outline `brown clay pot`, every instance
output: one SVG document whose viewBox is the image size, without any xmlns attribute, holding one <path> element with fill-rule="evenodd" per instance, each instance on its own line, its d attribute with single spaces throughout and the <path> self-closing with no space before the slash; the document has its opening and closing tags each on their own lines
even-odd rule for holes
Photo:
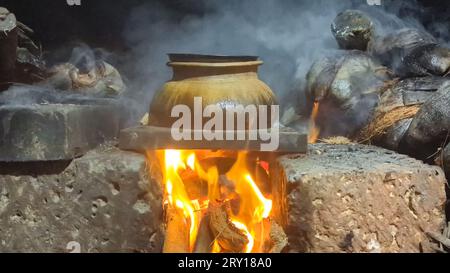
<svg viewBox="0 0 450 273">
<path fill-rule="evenodd" d="M 170 60 L 168 64 L 173 70 L 173 78 L 165 84 L 162 88 L 154 97 L 150 106 L 150 111 L 149 124 L 157 126 L 170 127 L 177 118 L 170 118 L 172 109 L 176 105 L 183 104 L 193 109 L 194 97 L 202 97 L 203 110 L 207 105 L 217 104 L 223 109 L 229 106 L 236 105 L 273 105 L 277 103 L 276 97 L 270 88 L 258 78 L 257 69 L 263 62 L 256 57 L 244 56 L 215 56 L 201 55 L 169 54 Z"/>
</svg>

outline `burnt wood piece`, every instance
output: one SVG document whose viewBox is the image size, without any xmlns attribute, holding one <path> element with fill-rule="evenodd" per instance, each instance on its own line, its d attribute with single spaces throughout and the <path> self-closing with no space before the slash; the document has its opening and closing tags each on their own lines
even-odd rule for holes
<svg viewBox="0 0 450 273">
<path fill-rule="evenodd" d="M 283 228 L 274 221 L 273 220 L 269 220 L 270 225 L 269 238 L 270 236 L 269 244 L 266 244 L 266 248 L 267 246 L 266 252 L 271 253 L 281 253 L 284 248 L 288 245 L 288 238 L 283 229 Z"/>
<path fill-rule="evenodd" d="M 202 219 L 200 223 L 198 232 L 196 240 L 193 251 L 195 253 L 211 253 L 212 249 L 215 239 L 210 228 L 210 217 L 207 213 Z"/>
<path fill-rule="evenodd" d="M 210 229 L 212 232 L 218 243 L 225 252 L 240 253 L 245 250 L 246 246 L 249 242 L 244 231 L 235 226 L 232 222 L 230 218 L 230 214 L 231 208 L 229 203 L 224 203 L 220 204 L 210 204 L 209 208 L 208 208 L 210 224 Z"/>
<path fill-rule="evenodd" d="M 143 152 L 148 150 L 169 149 L 181 149 L 230 150 L 237 150 L 260 151 L 263 141 L 259 140 L 214 140 L 210 141 L 204 140 L 183 140 L 177 141 L 172 138 L 170 128 L 151 126 L 140 126 L 122 130 L 119 139 L 119 147 L 124 150 L 129 150 Z M 306 153 L 307 149 L 307 135 L 286 128 L 282 128 L 279 133 L 279 148 L 273 152 L 287 153 Z M 195 130 L 190 130 L 193 134 Z"/>
<path fill-rule="evenodd" d="M 189 253 L 189 226 L 187 223 L 182 210 L 177 208 L 168 208 L 166 211 L 167 217 L 166 224 L 166 235 L 163 248 L 163 253 Z"/>
</svg>

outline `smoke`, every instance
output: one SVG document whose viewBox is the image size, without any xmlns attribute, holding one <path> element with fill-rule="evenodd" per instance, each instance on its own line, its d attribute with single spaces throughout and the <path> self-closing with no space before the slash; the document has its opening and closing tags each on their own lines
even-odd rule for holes
<svg viewBox="0 0 450 273">
<path fill-rule="evenodd" d="M 135 103 L 129 105 L 140 115 L 149 110 L 148 106 L 154 94 L 171 76 L 171 71 L 166 65 L 168 59 L 166 54 L 171 52 L 228 55 L 257 55 L 265 62 L 260 71 L 260 76 L 274 91 L 280 100 L 282 107 L 291 104 L 304 109 L 305 101 L 303 94 L 306 74 L 314 61 L 338 49 L 337 44 L 330 31 L 330 26 L 337 13 L 349 8 L 364 10 L 376 19 L 377 29 L 382 33 L 407 26 L 423 28 L 418 19 L 422 17 L 422 10 L 416 1 L 396 1 L 382 0 L 383 6 L 369 6 L 365 0 L 345 0 L 341 1 L 329 0 L 308 1 L 294 0 L 189 0 L 177 1 L 151 1 L 137 6 L 118 20 L 127 19 L 122 36 L 116 38 L 125 42 L 130 51 L 110 53 L 104 50 L 92 49 L 82 44 L 73 49 L 66 47 L 60 52 L 56 50 L 52 51 L 52 55 L 56 55 L 50 63 L 69 61 L 87 69 L 93 66 L 95 60 L 103 60 L 117 66 L 130 91 L 125 95 Z M 438 24 L 430 25 L 445 38 L 445 28 Z"/>
<path fill-rule="evenodd" d="M 265 62 L 260 71 L 260 76 L 274 91 L 282 101 L 289 91 L 301 85 L 304 77 L 313 61 L 325 53 L 338 47 L 330 31 L 330 25 L 337 13 L 355 5 L 350 1 L 296 1 L 292 0 L 226 1 L 211 0 L 202 2 L 203 12 L 196 14 L 174 14 L 173 10 L 160 5 L 148 4 L 138 7 L 132 11 L 125 32 L 125 37 L 132 49 L 132 64 L 127 70 L 132 71 L 130 81 L 133 90 L 142 90 L 148 102 L 156 90 L 171 77 L 171 72 L 165 65 L 168 59 L 166 54 L 171 52 L 228 55 L 257 55 Z M 143 97 L 141 92 L 138 96 Z"/>
<path fill-rule="evenodd" d="M 338 49 L 330 30 L 330 26 L 337 13 L 349 8 L 365 10 L 375 19 L 379 35 L 404 27 L 413 27 L 424 29 L 417 19 L 421 15 L 419 5 L 414 1 L 382 1 L 383 7 L 369 6 L 366 1 L 331 1 L 321 0 L 317 1 L 275 0 L 244 1 L 236 0 L 225 1 L 217 0 L 195 1 L 198 12 L 189 14 L 176 12 L 165 5 L 147 4 L 137 7 L 132 11 L 124 32 L 124 36 L 132 52 L 127 70 L 130 77 L 129 81 L 136 97 L 149 103 L 153 95 L 164 82 L 170 79 L 171 75 L 169 68 L 165 65 L 168 60 L 166 54 L 171 52 L 228 55 L 257 55 L 266 63 L 260 68 L 260 76 L 275 92 L 280 99 L 283 108 L 286 104 L 295 104 L 299 108 L 305 107 L 303 95 L 305 76 L 313 62 L 330 51 Z M 396 15 L 402 15 L 401 19 Z"/>
<path fill-rule="evenodd" d="M 34 86 L 22 84 L 15 84 L 6 91 L 0 93 L 0 106 L 25 106 L 43 104 L 87 104 L 96 102 L 100 102 L 105 99 L 99 96 L 85 95 L 68 91 L 55 90 L 54 88 L 49 88 L 41 86 Z"/>
</svg>

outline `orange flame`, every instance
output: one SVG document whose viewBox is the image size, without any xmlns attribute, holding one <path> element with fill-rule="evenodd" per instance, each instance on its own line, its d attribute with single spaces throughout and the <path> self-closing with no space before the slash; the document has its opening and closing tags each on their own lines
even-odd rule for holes
<svg viewBox="0 0 450 273">
<path fill-rule="evenodd" d="M 243 231 L 247 238 L 248 242 L 243 252 L 246 253 L 251 253 L 252 250 L 254 246 L 254 240 L 253 236 L 249 231 L 246 225 L 238 221 L 232 221 L 233 225 L 237 228 Z"/>
<path fill-rule="evenodd" d="M 236 162 L 226 176 L 231 180 L 235 182 L 235 191 L 241 198 L 240 208 L 238 214 L 233 216 L 232 222 L 247 235 L 247 237 L 251 236 L 252 238 L 248 243 L 246 250 L 252 251 L 254 246 L 254 239 L 256 235 L 256 228 L 261 224 L 263 219 L 269 217 L 272 207 L 272 200 L 265 198 L 251 176 L 246 165 L 246 153 L 243 152 L 239 153 Z M 243 225 L 247 229 L 241 228 Z"/>
<path fill-rule="evenodd" d="M 320 106 L 319 102 L 314 102 L 314 104 L 310 119 L 309 127 L 308 142 L 309 143 L 316 143 L 319 137 L 320 133 L 320 129 L 317 125 L 316 123 L 318 114 L 319 112 L 319 106 Z"/>
<path fill-rule="evenodd" d="M 206 209 L 210 201 L 216 201 L 221 200 L 221 193 L 218 166 L 213 166 L 204 171 L 194 151 L 168 150 L 160 151 L 159 159 L 163 159 L 163 174 L 165 193 L 165 202 L 171 206 L 180 209 L 189 225 L 190 252 L 192 251 L 195 243 L 201 218 L 202 210 Z M 229 215 L 231 222 L 244 233 L 248 240 L 246 247 L 241 251 L 247 253 L 259 251 L 258 247 L 264 243 L 259 239 L 254 238 L 262 238 L 261 229 L 263 219 L 269 218 L 272 208 L 272 200 L 265 197 L 258 187 L 253 178 L 246 165 L 247 153 L 239 152 L 235 163 L 225 175 L 227 179 L 233 183 L 233 187 L 235 192 L 239 198 L 240 203 L 239 210 L 236 214 Z M 207 181 L 208 189 L 208 195 L 206 199 L 201 202 L 198 200 L 191 200 L 188 195 L 185 184 L 180 173 L 188 168 L 196 173 L 200 179 Z M 221 252 L 220 246 L 216 241 L 213 245 L 213 252 Z"/>
<path fill-rule="evenodd" d="M 170 205 L 182 210 L 185 216 L 190 222 L 190 241 L 191 251 L 195 241 L 199 223 L 199 218 L 196 212 L 199 208 L 198 202 L 194 202 L 190 200 L 185 189 L 184 184 L 178 172 L 180 169 L 182 170 L 186 169 L 187 157 L 191 157 L 195 154 L 185 154 L 180 151 L 174 150 L 166 150 L 164 154 L 164 162 L 165 166 L 164 170 L 165 184 L 167 199 Z"/>
</svg>

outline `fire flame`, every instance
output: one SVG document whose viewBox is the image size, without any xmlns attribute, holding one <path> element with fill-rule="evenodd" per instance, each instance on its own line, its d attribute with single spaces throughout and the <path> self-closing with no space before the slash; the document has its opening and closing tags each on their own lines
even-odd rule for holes
<svg viewBox="0 0 450 273">
<path fill-rule="evenodd" d="M 320 133 L 320 129 L 317 125 L 316 123 L 318 114 L 319 112 L 319 106 L 320 106 L 319 102 L 314 102 L 314 104 L 311 115 L 310 119 L 309 126 L 308 143 L 316 143 L 319 137 Z"/>
<path fill-rule="evenodd" d="M 196 212 L 199 210 L 199 204 L 190 200 L 185 189 L 184 184 L 178 172 L 180 169 L 185 170 L 189 165 L 185 164 L 190 161 L 188 159 L 194 155 L 192 153 L 187 155 L 180 151 L 174 150 L 166 150 L 164 155 L 165 169 L 164 167 L 165 184 L 165 188 L 169 205 L 173 206 L 183 211 L 185 217 L 190 220 L 190 234 L 189 238 L 190 246 L 194 245 L 198 229 L 199 218 Z"/>
<path fill-rule="evenodd" d="M 163 178 L 165 193 L 164 201 L 173 208 L 179 209 L 182 213 L 189 228 L 189 251 L 193 251 L 203 211 L 207 210 L 209 202 L 219 202 L 228 201 L 223 199 L 219 176 L 219 171 L 217 166 L 210 166 L 205 170 L 201 165 L 198 159 L 195 151 L 169 150 L 158 151 L 158 155 L 163 167 Z M 263 227 L 263 219 L 269 218 L 272 208 L 272 200 L 266 198 L 259 188 L 246 165 L 247 154 L 239 151 L 236 161 L 225 175 L 227 180 L 231 182 L 234 190 L 234 196 L 239 202 L 239 208 L 237 212 L 233 211 L 229 216 L 231 223 L 247 237 L 247 243 L 245 247 L 242 251 L 248 253 L 261 251 L 264 242 L 261 242 Z M 195 173 L 200 179 L 207 182 L 208 192 L 204 199 L 200 199 L 191 200 L 188 194 L 187 186 L 183 180 L 181 173 L 188 170 Z M 221 252 L 221 246 L 215 241 L 212 248 L 212 252 Z M 232 199 L 234 197 L 226 197 Z"/>
</svg>

